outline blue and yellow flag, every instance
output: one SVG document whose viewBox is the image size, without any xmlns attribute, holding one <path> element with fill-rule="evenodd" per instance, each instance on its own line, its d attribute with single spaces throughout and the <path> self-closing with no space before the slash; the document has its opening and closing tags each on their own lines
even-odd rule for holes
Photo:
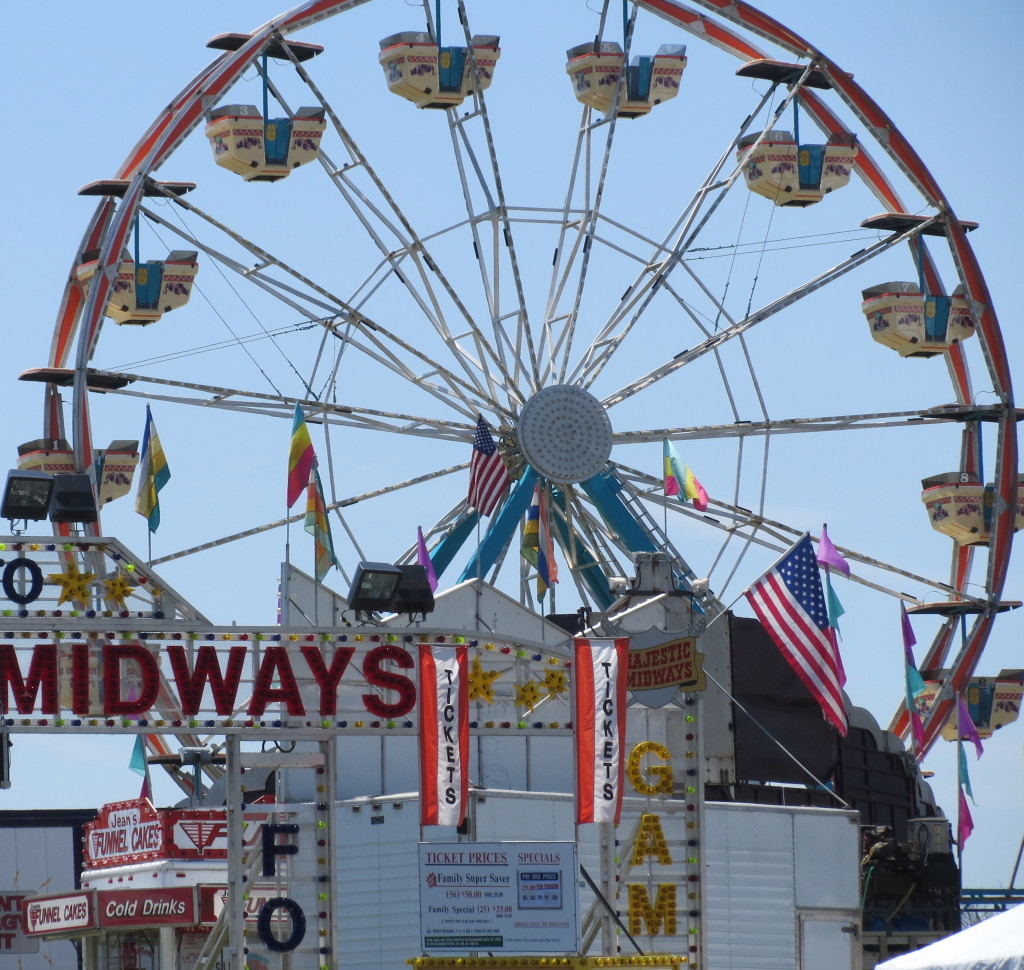
<svg viewBox="0 0 1024 970">
<path fill-rule="evenodd" d="M 543 513 L 543 498 L 540 482 L 535 488 L 533 499 L 528 511 L 521 543 L 521 554 L 537 570 L 536 585 L 538 600 L 542 601 L 547 590 L 553 582 L 558 580 L 551 575 L 552 555 L 552 545 L 547 528 L 546 517 Z M 544 535 L 542 542 L 542 531 Z"/>
<path fill-rule="evenodd" d="M 140 461 L 139 482 L 136 500 L 136 511 L 147 518 L 150 532 L 156 532 L 160 523 L 159 492 L 171 477 L 170 471 L 149 408 L 147 404 L 147 415 Z"/>
</svg>

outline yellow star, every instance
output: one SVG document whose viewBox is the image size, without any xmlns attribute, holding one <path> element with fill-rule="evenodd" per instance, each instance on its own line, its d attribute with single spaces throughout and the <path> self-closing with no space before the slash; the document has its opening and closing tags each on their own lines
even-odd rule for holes
<svg viewBox="0 0 1024 970">
<path fill-rule="evenodd" d="M 545 674 L 543 685 L 547 691 L 549 698 L 554 698 L 561 693 L 565 693 L 568 689 L 568 677 L 564 670 L 548 670 Z"/>
<path fill-rule="evenodd" d="M 118 573 L 112 578 L 103 581 L 106 588 L 105 597 L 117 604 L 121 609 L 125 609 L 125 600 L 134 591 L 136 587 L 130 584 L 122 574 Z"/>
<path fill-rule="evenodd" d="M 516 699 L 516 705 L 524 708 L 528 711 L 532 711 L 544 698 L 543 694 L 537 682 L 532 680 L 521 686 L 515 687 Z"/>
<path fill-rule="evenodd" d="M 471 665 L 469 678 L 470 700 L 483 700 L 489 703 L 493 703 L 493 682 L 499 675 L 499 671 L 485 671 L 482 666 L 479 655 L 475 655 Z"/>
<path fill-rule="evenodd" d="M 88 586 L 95 578 L 95 574 L 91 572 L 79 572 L 77 563 L 73 560 L 67 563 L 67 572 L 47 575 L 49 580 L 57 583 L 62 587 L 58 605 L 67 602 L 86 602 L 89 596 Z"/>
</svg>

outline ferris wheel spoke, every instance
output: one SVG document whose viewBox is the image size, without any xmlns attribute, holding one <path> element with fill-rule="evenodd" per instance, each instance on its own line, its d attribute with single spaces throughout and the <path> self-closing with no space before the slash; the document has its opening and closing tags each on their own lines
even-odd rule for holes
<svg viewBox="0 0 1024 970">
<path fill-rule="evenodd" d="M 106 379 L 147 386 L 173 388 L 194 393 L 188 396 L 170 392 L 105 386 L 102 393 L 162 401 L 173 404 L 259 415 L 291 420 L 295 403 L 303 404 L 308 422 L 342 427 L 463 442 L 471 441 L 476 424 L 463 424 L 444 419 L 433 418 L 307 399 L 297 399 L 220 386 L 200 384 L 144 375 L 97 371 L 90 371 L 94 380 Z"/>
<path fill-rule="evenodd" d="M 650 250 L 646 257 L 635 257 L 640 264 L 640 270 L 599 332 L 570 375 L 570 380 L 579 380 L 584 387 L 591 386 L 628 333 L 639 320 L 661 286 L 668 282 L 670 273 L 692 246 L 698 234 L 742 172 L 742 163 L 735 163 L 731 174 L 723 180 L 721 174 L 741 137 L 772 95 L 770 90 L 762 96 L 760 102 L 741 124 L 737 132 L 710 170 L 660 243 L 649 242 Z M 775 112 L 777 117 L 788 101 L 784 101 Z M 695 221 L 703 213 L 700 223 Z"/>
<path fill-rule="evenodd" d="M 856 253 L 802 285 L 731 325 L 721 329 L 692 348 L 681 351 L 668 361 L 629 384 L 606 396 L 601 402 L 606 408 L 610 408 L 663 379 L 682 367 L 736 337 L 833 281 L 921 231 L 922 226 L 934 225 L 940 218 L 936 216 L 907 231 L 893 234 Z M 609 355 L 606 350 L 603 360 Z"/>
<path fill-rule="evenodd" d="M 474 343 L 478 358 L 487 357 L 505 381 L 505 387 L 514 386 L 501 358 L 488 341 L 454 286 L 427 249 L 424 238 L 417 232 L 336 112 L 295 56 L 288 51 L 297 73 L 323 107 L 351 160 L 350 164 L 337 167 L 323 150 L 319 157 L 322 167 L 385 260 L 416 303 L 422 313 L 460 361 L 468 378 L 477 383 L 482 379 L 487 382 L 490 396 L 497 399 L 498 389 L 489 369 L 475 366 L 447 325 L 446 316 L 430 278 L 435 278 L 463 321 Z M 377 203 L 354 181 L 353 174 L 362 169 L 381 201 Z M 400 256 L 403 252 L 412 261 L 415 271 L 412 275 L 402 270 Z M 385 231 L 393 242 L 388 242 L 381 233 Z"/>
<path fill-rule="evenodd" d="M 667 551 L 678 566 L 678 573 L 689 583 L 698 577 L 680 551 L 672 544 L 666 532 L 651 514 L 645 504 L 649 491 L 647 482 L 642 483 L 642 487 L 638 487 L 638 482 L 625 468 L 615 464 L 615 477 L 618 484 L 628 497 L 627 508 L 648 535 L 652 536 L 656 549 Z M 629 549 L 630 554 L 636 550 Z"/>
<path fill-rule="evenodd" d="M 577 589 L 584 601 L 591 598 L 599 610 L 607 609 L 614 601 L 609 586 L 609 577 L 623 572 L 615 551 L 609 542 L 604 524 L 581 499 L 579 492 L 572 486 L 557 488 L 552 486 L 552 522 L 555 538 L 564 556 Z"/>
<path fill-rule="evenodd" d="M 699 519 L 702 524 L 720 531 L 748 538 L 753 543 L 781 553 L 806 531 L 766 516 L 753 514 L 748 509 L 710 497 L 709 508 L 714 508 L 713 514 L 699 512 L 677 500 L 667 499 L 662 492 L 663 481 L 637 469 L 619 465 L 623 478 L 632 482 L 639 487 L 646 487 L 645 500 L 663 506 L 687 518 Z M 983 599 L 956 589 L 944 581 L 929 578 L 909 571 L 879 559 L 843 546 L 836 546 L 842 556 L 850 562 L 919 583 L 931 589 L 974 603 L 985 603 Z M 874 581 L 851 570 L 850 580 L 858 584 L 910 602 L 918 601 L 894 588 Z M 820 537 L 811 535 L 815 542 Z"/>
<path fill-rule="evenodd" d="M 591 131 L 600 122 L 592 123 L 590 109 L 584 106 L 581 119 L 562 209 L 543 321 L 543 338 L 547 362 L 541 375 L 542 383 L 550 380 L 555 370 L 555 362 L 563 346 L 568 342 L 570 330 L 566 323 L 576 310 L 560 310 L 564 293 L 570 281 L 573 268 L 588 237 L 581 229 L 585 223 L 594 223 L 589 217 L 589 178 L 584 178 L 582 209 L 574 206 L 576 187 L 581 171 L 589 177 Z M 557 376 L 561 384 L 565 378 L 564 365 Z M 562 323 L 557 339 L 554 326 Z"/>
<path fill-rule="evenodd" d="M 351 507 L 364 502 L 397 492 L 465 470 L 470 466 L 467 462 L 437 470 L 394 484 L 326 503 L 325 508 L 327 513 Z M 305 519 L 305 511 L 295 514 L 198 545 L 177 551 L 151 560 L 150 565 L 155 566 L 223 546 L 236 541 L 264 533 Z"/>
<path fill-rule="evenodd" d="M 615 444 L 627 444 L 667 440 L 680 441 L 731 438 L 759 437 L 767 435 L 840 431 L 900 427 L 915 427 L 971 421 L 990 414 L 991 410 L 953 405 L 914 411 L 884 412 L 758 421 L 739 421 L 729 424 L 613 432 Z"/>
<path fill-rule="evenodd" d="M 500 348 L 507 338 L 505 320 L 516 319 L 516 337 L 513 348 L 515 367 L 512 375 L 515 387 L 520 388 L 526 383 L 524 371 L 528 374 L 534 390 L 540 386 L 538 355 L 534 343 L 516 245 L 484 90 L 474 49 L 473 39 L 463 0 L 458 0 L 458 11 L 471 70 L 475 80 L 472 93 L 474 110 L 457 117 L 456 112 L 446 112 L 452 145 L 484 290 L 490 314 L 495 346 Z M 503 249 L 507 256 L 514 292 L 511 311 L 503 309 L 500 281 Z M 486 213 L 477 214 L 464 159 L 469 161 L 485 200 Z M 482 165 L 472 142 L 470 124 L 478 121 L 489 164 Z M 483 247 L 477 231 L 482 218 L 492 223 L 491 247 Z M 483 255 L 485 248 L 491 249 L 491 269 L 489 275 Z"/>
<path fill-rule="evenodd" d="M 562 360 L 559 370 L 560 375 L 564 375 L 568 368 L 575 329 L 586 286 L 593 248 L 594 234 L 600 216 L 617 122 L 617 111 L 613 111 L 610 116 L 597 123 L 604 126 L 606 132 L 601 162 L 593 189 L 593 201 L 591 202 L 591 180 L 588 172 L 584 181 L 586 193 L 582 209 L 583 215 L 577 227 L 578 243 L 572 250 L 572 255 L 579 263 L 574 297 L 568 310 L 561 318 L 561 335 L 552 342 L 561 345 Z M 584 111 L 581 136 L 587 139 L 587 149 L 583 156 L 589 167 L 591 135 L 594 127 L 589 120 L 591 114 Z M 570 190 L 576 179 L 575 171 L 570 178 Z M 578 149 L 574 159 L 581 159 Z"/>
<path fill-rule="evenodd" d="M 501 407 L 497 400 L 487 397 L 479 382 L 465 380 L 353 306 L 252 242 L 187 201 L 181 206 L 220 230 L 260 260 L 255 266 L 249 267 L 221 252 L 154 212 L 146 210 L 147 217 L 170 230 L 226 267 L 259 287 L 311 322 L 327 327 L 344 341 L 370 356 L 399 375 L 455 407 L 469 417 L 482 408 L 497 410 Z M 418 376 L 402 361 L 389 344 L 429 365 L 431 371 Z M 302 284 L 303 290 L 267 275 L 266 270 L 272 267 Z M 352 336 L 357 331 L 380 352 L 375 354 Z M 444 381 L 446 388 L 431 384 L 427 378 L 435 374 Z M 340 316 L 348 326 L 347 333 L 340 332 L 334 319 Z"/>
</svg>

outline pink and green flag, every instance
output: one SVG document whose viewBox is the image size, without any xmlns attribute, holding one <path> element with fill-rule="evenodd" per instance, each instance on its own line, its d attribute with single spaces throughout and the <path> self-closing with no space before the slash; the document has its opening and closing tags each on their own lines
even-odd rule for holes
<svg viewBox="0 0 1024 970">
<path fill-rule="evenodd" d="M 916 667 L 912 648 L 916 641 L 904 603 L 900 601 L 901 626 L 905 658 L 905 686 L 906 704 L 915 746 L 919 752 L 924 746 L 923 724 L 916 703 L 916 698 L 927 689 L 924 681 Z"/>
<path fill-rule="evenodd" d="M 698 511 L 705 511 L 709 501 L 707 492 L 688 466 L 682 463 L 669 442 L 665 440 L 663 444 L 664 476 L 664 487 L 666 496 L 677 496 L 682 501 L 690 501 Z"/>
</svg>

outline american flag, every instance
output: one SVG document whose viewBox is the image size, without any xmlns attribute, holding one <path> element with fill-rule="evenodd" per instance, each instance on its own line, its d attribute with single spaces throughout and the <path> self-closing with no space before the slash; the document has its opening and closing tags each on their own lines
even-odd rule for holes
<svg viewBox="0 0 1024 970">
<path fill-rule="evenodd" d="M 745 594 L 761 623 L 793 669 L 821 706 L 825 717 L 844 737 L 847 732 L 847 722 L 841 691 L 834 649 L 828 634 L 828 615 L 814 551 L 809 535 L 805 534 L 767 573 L 747 590 Z"/>
<path fill-rule="evenodd" d="M 470 468 L 470 480 L 467 502 L 483 515 L 490 515 L 497 505 L 510 480 L 507 470 L 494 442 L 489 429 L 482 416 L 478 416 Z"/>
</svg>

